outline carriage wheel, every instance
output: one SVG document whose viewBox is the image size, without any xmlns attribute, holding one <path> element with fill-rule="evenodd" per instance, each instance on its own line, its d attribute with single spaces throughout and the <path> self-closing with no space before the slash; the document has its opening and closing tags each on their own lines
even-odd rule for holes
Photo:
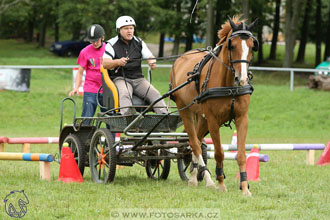
<svg viewBox="0 0 330 220">
<path fill-rule="evenodd" d="M 146 160 L 146 172 L 149 178 L 156 180 L 166 180 L 168 176 L 170 171 L 171 161 L 170 159 L 162 159 L 160 160 L 156 159 Z M 156 154 L 158 155 L 167 155 L 169 154 L 165 151 L 161 151 Z"/>
<path fill-rule="evenodd" d="M 177 160 L 177 164 L 180 177 L 182 181 L 187 181 L 189 180 L 189 176 L 187 174 L 187 170 L 189 170 L 189 167 L 191 160 L 192 155 L 190 153 L 189 155 L 185 155 L 184 158 L 181 158 Z"/>
<path fill-rule="evenodd" d="M 101 128 L 96 130 L 92 138 L 90 146 L 89 155 L 89 160 L 91 175 L 94 182 L 99 183 L 109 183 L 113 181 L 115 176 L 116 168 L 116 151 L 113 146 L 115 142 L 111 133 L 107 128 Z"/>
<path fill-rule="evenodd" d="M 74 158 L 77 164 L 81 174 L 83 177 L 85 166 L 85 159 L 86 153 L 84 148 L 79 138 L 76 134 L 70 134 L 65 138 L 63 143 L 68 143 L 71 150 L 74 156 Z"/>
<path fill-rule="evenodd" d="M 189 170 L 189 166 L 190 164 L 192 159 L 192 155 L 190 153 L 189 155 L 185 155 L 184 158 L 181 158 L 177 160 L 178 171 L 181 179 L 183 181 L 188 181 L 189 179 L 189 175 L 188 177 L 187 171 L 191 171 Z M 202 143 L 202 155 L 205 165 L 207 165 L 207 145 L 204 143 Z"/>
</svg>

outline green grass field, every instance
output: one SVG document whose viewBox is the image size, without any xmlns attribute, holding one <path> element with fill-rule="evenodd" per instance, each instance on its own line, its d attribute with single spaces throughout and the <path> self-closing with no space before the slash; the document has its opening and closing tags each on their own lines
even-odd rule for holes
<svg viewBox="0 0 330 220">
<path fill-rule="evenodd" d="M 176 167 L 176 163 L 172 161 L 169 179 L 159 182 L 148 179 L 144 168 L 137 165 L 118 169 L 113 185 L 100 185 L 93 183 L 87 167 L 84 176 L 85 182 L 81 184 L 76 183 L 68 184 L 56 181 L 59 171 L 59 164 L 51 163 L 51 182 L 39 180 L 39 162 L 0 161 L 0 197 L 1 201 L 13 190 L 24 190 L 29 200 L 26 214 L 23 219 L 111 219 L 110 211 L 119 208 L 125 210 L 136 208 L 142 211 L 147 208 L 159 209 L 184 208 L 198 210 L 209 208 L 220 211 L 220 219 L 329 219 L 330 199 L 329 194 L 330 166 L 310 166 L 305 163 L 306 155 L 305 151 L 261 151 L 270 157 L 269 163 L 260 163 L 260 182 L 250 182 L 250 189 L 254 196 L 247 198 L 242 196 L 238 188 L 239 182 L 235 177 L 239 169 L 235 161 L 225 161 L 224 168 L 227 178 L 225 182 L 229 192 L 221 193 L 204 187 L 204 181 L 196 188 L 188 187 L 186 182 L 181 181 Z M 330 113 L 329 108 L 330 92 L 308 90 L 306 76 L 295 75 L 295 90 L 291 92 L 289 86 L 289 74 L 273 72 L 254 72 L 254 84 L 255 90 L 251 98 L 249 113 L 250 120 L 247 143 L 320 143 L 327 144 L 330 139 Z M 72 69 L 49 70 L 45 69 L 32 69 L 30 91 L 26 93 L 10 91 L 0 91 L 0 136 L 13 137 L 57 137 L 59 133 L 61 99 L 67 97 L 72 85 Z M 77 58 L 59 58 L 44 49 L 36 49 L 35 45 L 29 45 L 11 40 L 0 40 L 0 65 L 75 65 Z M 159 69 L 153 72 L 153 83 L 163 94 L 168 90 L 168 69 Z M 31 152 L 56 154 L 59 148 L 55 143 L 47 145 L 31 145 Z M 230 143 L 233 131 L 227 128 L 221 128 L 222 143 Z M 66 123 L 71 123 L 73 111 L 71 103 L 64 106 L 64 118 Z M 21 152 L 21 145 L 5 145 L 5 152 Z M 0 219 L 11 219 L 4 211 L 5 202 L 0 202 Z M 81 114 L 82 97 L 75 97 L 77 104 L 77 116 Z M 209 168 L 214 178 L 215 162 L 209 159 Z M 316 160 L 320 156 L 321 152 L 316 152 Z"/>
</svg>

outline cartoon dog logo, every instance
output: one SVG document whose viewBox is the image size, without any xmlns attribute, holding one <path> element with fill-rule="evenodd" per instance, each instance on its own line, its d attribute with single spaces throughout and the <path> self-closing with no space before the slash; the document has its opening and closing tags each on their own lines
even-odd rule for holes
<svg viewBox="0 0 330 220">
<path fill-rule="evenodd" d="M 7 214 L 11 217 L 16 218 L 20 218 L 24 217 L 27 212 L 27 206 L 25 205 L 29 204 L 29 201 L 23 190 L 21 191 L 11 191 L 10 194 L 7 195 L 4 200 L 5 204 L 5 210 Z"/>
</svg>

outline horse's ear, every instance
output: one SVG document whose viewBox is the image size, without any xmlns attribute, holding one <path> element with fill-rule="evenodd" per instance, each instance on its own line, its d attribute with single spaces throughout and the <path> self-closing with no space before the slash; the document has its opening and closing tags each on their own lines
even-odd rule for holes
<svg viewBox="0 0 330 220">
<path fill-rule="evenodd" d="M 229 22 L 232 28 L 233 32 L 237 29 L 237 25 L 234 23 L 230 17 L 231 16 L 228 16 Z"/>
<path fill-rule="evenodd" d="M 257 18 L 246 28 L 250 31 L 252 31 L 253 27 L 258 23 L 258 18 Z"/>
</svg>

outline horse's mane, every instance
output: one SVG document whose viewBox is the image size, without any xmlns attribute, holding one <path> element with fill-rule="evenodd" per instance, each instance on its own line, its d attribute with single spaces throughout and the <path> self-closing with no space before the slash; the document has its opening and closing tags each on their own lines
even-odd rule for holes
<svg viewBox="0 0 330 220">
<path fill-rule="evenodd" d="M 228 20 L 223 24 L 222 24 L 221 28 L 217 33 L 219 39 L 220 39 L 217 45 L 221 45 L 222 43 L 226 41 L 228 35 L 232 29 L 230 24 Z M 240 19 L 242 15 L 235 15 L 232 19 L 232 20 L 235 24 L 239 24 L 245 20 L 240 21 Z"/>
</svg>

